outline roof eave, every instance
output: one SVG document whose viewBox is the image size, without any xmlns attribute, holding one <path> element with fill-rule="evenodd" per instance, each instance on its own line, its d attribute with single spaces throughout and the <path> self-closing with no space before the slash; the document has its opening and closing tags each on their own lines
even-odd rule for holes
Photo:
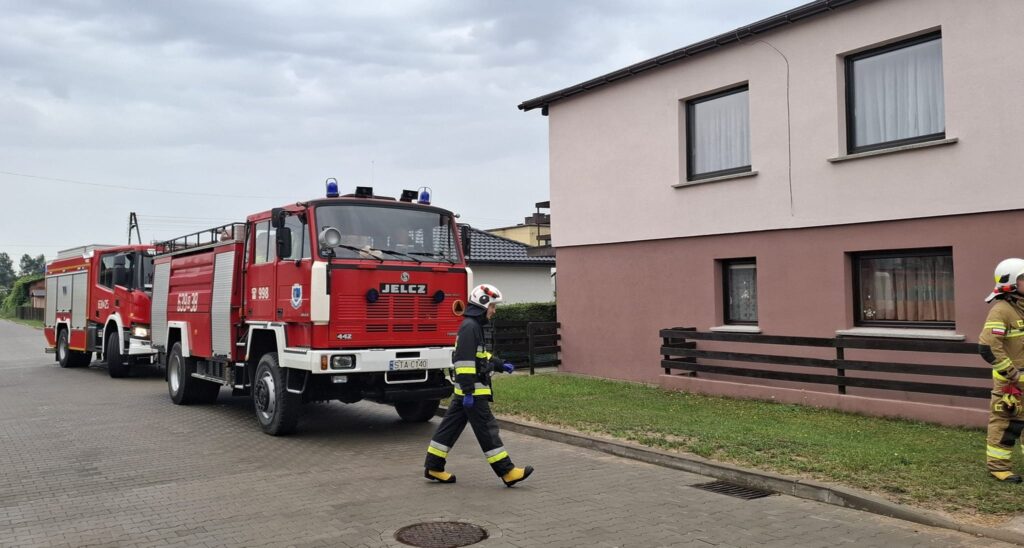
<svg viewBox="0 0 1024 548">
<path fill-rule="evenodd" d="M 542 108 L 542 114 L 547 115 L 549 106 L 554 102 L 607 85 L 612 83 L 719 47 L 790 24 L 831 11 L 860 0 L 817 0 L 784 12 L 722 34 L 643 61 L 572 86 L 520 103 L 517 108 L 525 112 L 538 108 Z"/>
</svg>

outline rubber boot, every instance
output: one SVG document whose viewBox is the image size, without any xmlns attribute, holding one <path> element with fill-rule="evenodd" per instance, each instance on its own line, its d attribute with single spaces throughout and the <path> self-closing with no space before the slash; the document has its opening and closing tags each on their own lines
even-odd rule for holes
<svg viewBox="0 0 1024 548">
<path fill-rule="evenodd" d="M 1000 472 L 991 472 L 991 475 L 1000 481 L 1010 483 L 1022 483 L 1022 477 L 1013 473 L 1008 471 L 1002 471 Z"/>
<path fill-rule="evenodd" d="M 531 475 L 534 470 L 532 466 L 527 466 L 524 468 L 514 468 L 503 476 L 501 478 L 506 487 L 512 487 L 517 483 L 526 479 Z"/>
<path fill-rule="evenodd" d="M 442 483 L 456 483 L 456 476 L 447 472 L 425 469 L 424 474 L 424 478 Z"/>
</svg>

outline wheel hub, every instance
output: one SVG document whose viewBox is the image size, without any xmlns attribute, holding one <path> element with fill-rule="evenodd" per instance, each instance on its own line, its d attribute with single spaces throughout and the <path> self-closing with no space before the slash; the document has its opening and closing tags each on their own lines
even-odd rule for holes
<svg viewBox="0 0 1024 548">
<path fill-rule="evenodd" d="M 172 391 L 176 394 L 179 390 L 181 381 L 180 374 L 180 360 L 175 356 L 169 367 L 169 378 Z"/>
<path fill-rule="evenodd" d="M 276 388 L 273 377 L 269 371 L 265 371 L 258 380 L 254 388 L 254 399 L 256 408 L 262 419 L 269 420 L 273 417 L 276 405 Z"/>
</svg>

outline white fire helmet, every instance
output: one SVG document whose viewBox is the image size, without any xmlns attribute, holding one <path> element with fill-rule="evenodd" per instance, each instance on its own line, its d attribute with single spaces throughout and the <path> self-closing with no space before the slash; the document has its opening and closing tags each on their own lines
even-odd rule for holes
<svg viewBox="0 0 1024 548">
<path fill-rule="evenodd" d="M 482 284 L 475 287 L 470 294 L 469 299 L 470 303 L 486 309 L 491 304 L 497 304 L 503 302 L 503 298 L 499 290 L 494 286 L 487 284 Z"/>
<path fill-rule="evenodd" d="M 1017 290 L 1017 279 L 1024 274 L 1024 259 L 1016 258 L 1009 258 L 1000 262 L 995 268 L 994 277 L 996 285 L 992 293 L 986 298 L 986 302 L 990 302 L 999 295 L 1013 292 Z"/>
</svg>

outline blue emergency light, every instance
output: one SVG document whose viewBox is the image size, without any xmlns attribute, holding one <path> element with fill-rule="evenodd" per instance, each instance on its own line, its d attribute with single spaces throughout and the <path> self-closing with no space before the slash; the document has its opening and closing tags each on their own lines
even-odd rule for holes
<svg viewBox="0 0 1024 548">
<path fill-rule="evenodd" d="M 418 201 L 420 204 L 429 205 L 430 203 L 432 189 L 428 187 L 420 187 L 419 192 L 419 196 Z"/>
<path fill-rule="evenodd" d="M 339 196 L 339 192 L 338 183 L 335 178 L 328 178 L 326 181 L 326 196 L 329 198 L 335 198 Z"/>
</svg>

